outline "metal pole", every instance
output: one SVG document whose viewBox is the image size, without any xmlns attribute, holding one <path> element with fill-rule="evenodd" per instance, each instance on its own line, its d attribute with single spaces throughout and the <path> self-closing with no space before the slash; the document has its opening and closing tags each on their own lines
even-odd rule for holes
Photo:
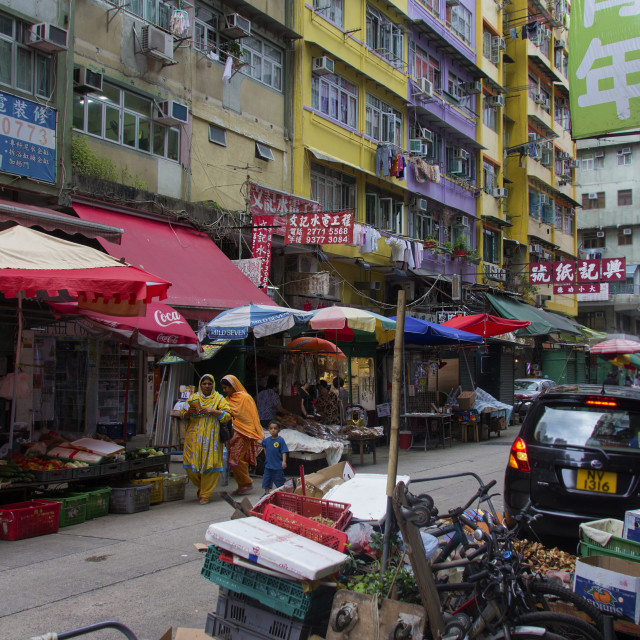
<svg viewBox="0 0 640 640">
<path fill-rule="evenodd" d="M 127 438 L 127 422 L 128 418 L 129 398 L 130 380 L 131 358 L 131 346 L 134 333 L 133 331 L 129 340 L 128 353 L 127 376 L 125 391 L 124 421 L 123 426 L 123 442 L 127 443 L 126 442 Z"/>
<path fill-rule="evenodd" d="M 396 483 L 398 456 L 398 434 L 400 418 L 400 395 L 403 378 L 404 320 L 405 322 L 406 295 L 404 289 L 399 289 L 398 295 L 393 365 L 392 386 L 391 426 L 389 444 L 389 453 L 387 477 L 387 508 L 385 522 L 383 554 L 381 570 L 385 570 L 388 564 L 393 516 L 393 495 Z"/>
<path fill-rule="evenodd" d="M 10 418 L 9 441 L 9 449 L 12 453 L 14 446 L 14 431 L 17 400 L 17 391 L 18 375 L 20 363 L 21 348 L 22 330 L 23 319 L 22 314 L 22 302 L 23 292 L 18 292 L 18 328 L 16 350 L 13 377 L 12 401 Z"/>
<path fill-rule="evenodd" d="M 259 392 L 258 381 L 258 374 L 257 357 L 257 353 L 255 333 L 253 333 L 254 358 L 255 379 L 256 399 Z"/>
</svg>

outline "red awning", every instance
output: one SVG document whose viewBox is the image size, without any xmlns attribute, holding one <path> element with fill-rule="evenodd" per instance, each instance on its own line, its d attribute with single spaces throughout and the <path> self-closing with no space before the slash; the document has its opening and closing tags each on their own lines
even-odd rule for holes
<svg viewBox="0 0 640 640">
<path fill-rule="evenodd" d="M 82 219 L 123 228 L 121 244 L 117 245 L 99 238 L 100 244 L 115 258 L 124 257 L 127 262 L 165 278 L 172 283 L 166 301 L 170 306 L 222 309 L 235 308 L 249 303 L 274 305 L 273 301 L 250 281 L 224 254 L 207 235 L 182 225 L 73 202 L 73 208 Z"/>
<path fill-rule="evenodd" d="M 58 230 L 71 235 L 80 234 L 89 238 L 101 237 L 112 242 L 119 244 L 123 229 L 82 220 L 74 216 L 50 209 L 0 199 L 0 222 L 9 221 L 16 222 L 24 226 L 32 227 L 37 226 L 48 231 Z"/>
</svg>

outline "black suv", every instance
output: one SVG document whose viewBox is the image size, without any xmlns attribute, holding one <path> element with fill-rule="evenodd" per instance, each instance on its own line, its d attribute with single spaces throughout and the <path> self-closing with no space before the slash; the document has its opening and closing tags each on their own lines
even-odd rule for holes
<svg viewBox="0 0 640 640">
<path fill-rule="evenodd" d="M 623 520 L 626 510 L 640 508 L 640 389 L 623 387 L 580 384 L 556 386 L 540 396 L 532 406 L 511 449 L 504 484 L 504 505 L 508 517 L 516 515 L 531 498 L 533 513 L 542 514 L 532 526 L 536 534 L 578 537 L 578 523 L 610 517 Z"/>
</svg>

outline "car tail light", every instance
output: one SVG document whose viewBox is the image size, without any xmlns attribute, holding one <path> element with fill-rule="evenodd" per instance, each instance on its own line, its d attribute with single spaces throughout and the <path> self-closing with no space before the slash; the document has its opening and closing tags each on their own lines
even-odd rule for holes
<svg viewBox="0 0 640 640">
<path fill-rule="evenodd" d="M 520 471 L 530 472 L 531 470 L 528 459 L 527 448 L 526 444 L 522 438 L 517 438 L 514 442 L 510 451 L 509 466 Z"/>
<path fill-rule="evenodd" d="M 519 400 L 524 398 L 525 397 L 521 394 L 515 394 L 514 396 L 514 400 L 515 399 Z"/>
<path fill-rule="evenodd" d="M 597 406 L 613 407 L 617 407 L 618 405 L 617 401 L 611 398 L 593 398 L 591 397 L 586 400 L 586 405 Z"/>
</svg>

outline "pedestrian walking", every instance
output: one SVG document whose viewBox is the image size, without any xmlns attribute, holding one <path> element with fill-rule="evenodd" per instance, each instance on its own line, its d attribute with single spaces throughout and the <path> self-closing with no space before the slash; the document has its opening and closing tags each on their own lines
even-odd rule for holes
<svg viewBox="0 0 640 640">
<path fill-rule="evenodd" d="M 190 480 L 196 487 L 200 504 L 207 504 L 217 484 L 220 474 L 223 470 L 223 446 L 220 440 L 220 424 L 231 421 L 230 406 L 226 399 L 215 390 L 215 381 L 212 375 L 206 374 L 199 380 L 198 391 L 190 396 L 181 410 L 181 418 L 188 422 L 185 438 L 183 456 L 183 465 Z"/>
<path fill-rule="evenodd" d="M 282 406 L 280 396 L 278 392 L 278 377 L 270 374 L 267 380 L 266 388 L 260 391 L 257 396 L 257 404 L 260 421 L 263 428 L 267 431 L 269 425 L 276 417 L 278 413 L 286 415 L 291 413 Z"/>
<path fill-rule="evenodd" d="M 280 424 L 273 422 L 269 426 L 269 437 L 265 438 L 262 442 L 265 452 L 265 461 L 262 485 L 265 495 L 269 494 L 274 484 L 277 488 L 285 484 L 284 470 L 287 464 L 287 459 L 288 449 L 285 440 L 279 436 Z"/>
<path fill-rule="evenodd" d="M 264 435 L 255 401 L 235 375 L 227 374 L 221 380 L 222 390 L 228 400 L 233 418 L 233 434 L 231 440 L 226 443 L 228 452 L 228 463 L 238 487 L 231 495 L 245 495 L 254 489 L 248 466 L 256 466 L 256 458 Z"/>
</svg>

